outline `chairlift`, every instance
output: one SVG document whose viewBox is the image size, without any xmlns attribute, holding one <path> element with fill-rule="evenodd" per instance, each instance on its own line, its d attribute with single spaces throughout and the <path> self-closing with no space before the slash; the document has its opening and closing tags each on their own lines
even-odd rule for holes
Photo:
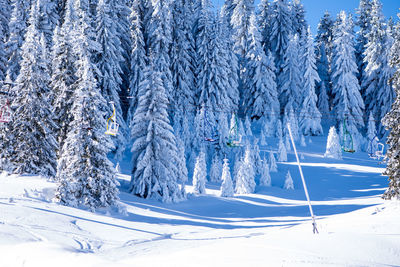
<svg viewBox="0 0 400 267">
<path fill-rule="evenodd" d="M 106 131 L 105 134 L 108 135 L 116 136 L 118 132 L 119 126 L 119 125 L 116 121 L 116 112 L 114 104 L 114 102 L 110 102 L 112 106 L 113 110 L 113 112 L 110 118 L 108 118 L 106 127 Z"/>
<path fill-rule="evenodd" d="M 10 105 L 8 100 L 7 100 L 1 104 L 0 109 L 0 123 L 7 123 L 11 121 L 11 110 Z"/>
<path fill-rule="evenodd" d="M 234 118 L 234 121 L 229 133 L 227 144 L 228 147 L 234 148 L 243 146 L 242 141 L 242 137 L 243 136 L 239 135 L 238 126 L 238 119 L 236 115 L 237 114 L 233 114 Z"/>
<path fill-rule="evenodd" d="M 380 159 L 384 157 L 384 150 L 385 146 L 384 144 L 379 142 L 379 140 L 377 136 L 376 135 L 373 139 L 374 142 L 375 140 L 375 143 L 371 141 L 370 143 L 370 147 L 368 153 L 370 157 L 371 158 L 380 160 Z M 373 145 L 375 145 L 376 144 L 375 148 Z"/>
<path fill-rule="evenodd" d="M 343 120 L 343 134 L 342 145 L 342 149 L 344 152 L 353 153 L 356 151 L 354 149 L 353 138 L 351 134 L 348 130 L 346 124 L 346 120 L 347 119 Z"/>
</svg>

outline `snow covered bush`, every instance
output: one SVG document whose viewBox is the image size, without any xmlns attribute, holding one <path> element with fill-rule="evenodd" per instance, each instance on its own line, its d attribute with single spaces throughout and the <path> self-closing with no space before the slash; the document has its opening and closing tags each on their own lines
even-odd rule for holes
<svg viewBox="0 0 400 267">
<path fill-rule="evenodd" d="M 260 181 L 260 186 L 271 186 L 271 182 L 270 169 L 269 165 L 266 159 L 264 157 L 263 161 L 263 165 L 262 165 Z"/>
<path fill-rule="evenodd" d="M 241 161 L 237 171 L 235 181 L 236 179 L 235 193 L 240 194 L 249 194 L 254 192 L 256 184 L 255 179 L 254 162 L 252 162 L 251 152 L 249 147 L 247 147 L 244 158 Z"/>
<path fill-rule="evenodd" d="M 193 181 L 194 193 L 201 194 L 205 194 L 206 192 L 205 188 L 207 172 L 206 163 L 206 159 L 205 152 L 201 151 L 198 156 L 196 160 L 196 162 L 193 175 Z"/>
<path fill-rule="evenodd" d="M 339 136 L 337 135 L 336 128 L 333 126 L 332 126 L 329 131 L 326 148 L 326 153 L 325 151 L 324 157 L 328 158 L 341 159 L 342 159 L 342 149 L 340 143 Z"/>
<path fill-rule="evenodd" d="M 290 172 L 289 170 L 286 176 L 284 185 L 284 189 L 289 190 L 294 190 L 294 183 L 290 173 Z"/>
<path fill-rule="evenodd" d="M 233 197 L 234 195 L 234 190 L 229 167 L 229 163 L 228 159 L 224 159 L 224 162 L 222 172 L 222 176 L 221 178 L 222 182 L 220 192 L 221 190 L 221 197 Z"/>
</svg>

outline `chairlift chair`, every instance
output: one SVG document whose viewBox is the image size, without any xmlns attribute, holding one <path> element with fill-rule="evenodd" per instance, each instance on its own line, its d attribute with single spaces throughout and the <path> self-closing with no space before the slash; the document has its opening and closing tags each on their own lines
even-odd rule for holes
<svg viewBox="0 0 400 267">
<path fill-rule="evenodd" d="M 383 143 L 378 143 L 378 148 L 376 152 L 375 153 L 376 157 L 379 159 L 384 157 L 384 149 L 385 147 Z"/>
<path fill-rule="evenodd" d="M 119 125 L 116 121 L 116 112 L 114 104 L 114 102 L 109 102 L 112 104 L 113 112 L 110 118 L 108 118 L 106 127 L 106 131 L 105 134 L 113 136 L 116 136 L 118 132 L 119 126 Z"/>
</svg>

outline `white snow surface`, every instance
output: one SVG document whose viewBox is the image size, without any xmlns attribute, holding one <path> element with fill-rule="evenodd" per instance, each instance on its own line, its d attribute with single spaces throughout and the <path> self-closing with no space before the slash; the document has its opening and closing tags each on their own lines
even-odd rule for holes
<svg viewBox="0 0 400 267">
<path fill-rule="evenodd" d="M 292 152 L 288 154 L 288 162 L 278 163 L 279 173 L 271 173 L 272 187 L 257 186 L 256 193 L 228 198 L 219 197 L 219 183 L 207 183 L 206 195 L 194 195 L 192 186 L 187 185 L 188 200 L 173 204 L 141 199 L 126 193 L 130 177 L 123 174 L 119 176 L 121 187 L 121 204 L 126 210 L 126 214 L 111 210 L 101 210 L 94 213 L 87 210 L 67 207 L 52 202 L 56 185 L 40 177 L 0 175 L 0 267 L 108 266 L 255 266 L 400 266 L 400 201 L 385 201 L 380 198 L 388 184 L 386 177 L 381 176 L 384 166 L 371 159 L 364 153 L 345 154 L 343 160 L 325 159 L 323 155 L 325 148 L 326 137 L 315 137 L 312 144 L 299 153 L 306 155 L 303 168 L 320 234 L 313 234 L 308 208 L 294 156 Z M 287 191 L 282 188 L 288 170 L 292 175 L 296 190 Z M 269 147 L 261 147 L 261 151 L 274 150 Z M 129 173 L 129 169 L 125 170 L 122 165 L 122 173 Z"/>
</svg>

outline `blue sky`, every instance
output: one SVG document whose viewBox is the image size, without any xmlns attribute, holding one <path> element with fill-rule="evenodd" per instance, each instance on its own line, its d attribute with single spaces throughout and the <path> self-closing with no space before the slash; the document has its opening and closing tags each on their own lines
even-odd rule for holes
<svg viewBox="0 0 400 267">
<path fill-rule="evenodd" d="M 354 13 L 359 4 L 359 0 L 301 0 L 304 6 L 306 11 L 306 18 L 308 22 L 311 26 L 313 33 L 316 33 L 317 26 L 320 19 L 322 17 L 326 10 L 329 11 L 332 17 L 335 18 L 338 13 L 343 10 Z M 400 6 L 400 0 L 380 0 L 383 5 L 383 12 L 388 19 L 391 16 L 397 18 L 396 14 L 400 12 L 399 10 Z M 216 7 L 220 7 L 224 2 L 224 0 L 212 0 Z M 260 0 L 255 0 L 255 3 L 258 4 Z"/>
</svg>

